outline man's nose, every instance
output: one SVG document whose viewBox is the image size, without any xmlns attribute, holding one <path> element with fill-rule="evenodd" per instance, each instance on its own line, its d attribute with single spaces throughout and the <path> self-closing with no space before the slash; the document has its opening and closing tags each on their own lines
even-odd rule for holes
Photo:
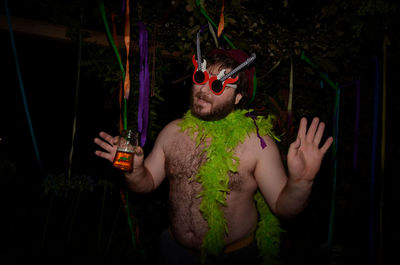
<svg viewBox="0 0 400 265">
<path fill-rule="evenodd" d="M 209 83 L 210 82 L 208 82 L 204 83 L 204 84 L 200 86 L 200 91 L 204 93 L 206 93 L 210 92 Z"/>
</svg>

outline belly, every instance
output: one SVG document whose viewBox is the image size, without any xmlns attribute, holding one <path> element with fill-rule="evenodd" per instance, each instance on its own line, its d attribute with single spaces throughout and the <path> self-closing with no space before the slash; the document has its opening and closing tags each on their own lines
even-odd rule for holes
<svg viewBox="0 0 400 265">
<path fill-rule="evenodd" d="M 189 248 L 198 248 L 201 246 L 202 240 L 208 229 L 208 224 L 203 218 L 200 211 L 201 198 L 197 196 L 201 188 L 200 184 L 196 182 L 186 183 L 170 183 L 169 202 L 169 215 L 172 233 L 178 242 Z"/>
<path fill-rule="evenodd" d="M 188 248 L 199 249 L 208 230 L 208 224 L 199 210 L 202 199 L 197 197 L 201 188 L 199 183 L 194 181 L 183 184 L 181 183 L 177 184 L 171 183 L 170 187 L 169 212 L 171 228 L 172 233 L 178 242 Z M 236 192 L 232 192 L 227 197 L 227 207 L 223 207 L 224 215 L 227 221 L 229 233 L 226 236 L 225 240 L 227 244 L 235 242 L 246 237 L 255 231 L 257 223 L 257 213 L 253 198 L 244 194 L 239 194 Z"/>
<path fill-rule="evenodd" d="M 203 151 L 203 144 L 198 145 L 187 136 L 182 134 L 168 146 L 168 153 L 166 156 L 166 173 L 170 182 L 169 201 L 169 214 L 171 231 L 177 241 L 186 247 L 195 249 L 199 249 L 208 230 L 208 223 L 203 217 L 200 211 L 200 207 L 202 200 L 198 197 L 202 189 L 201 185 L 195 179 L 200 166 L 207 160 L 206 155 Z M 239 240 L 254 232 L 257 224 L 257 213 L 254 202 L 253 195 L 257 187 L 257 185 L 252 176 L 249 169 L 245 170 L 238 169 L 239 173 L 229 174 L 229 186 L 230 192 L 227 196 L 227 207 L 223 207 L 224 215 L 227 221 L 229 232 L 226 236 L 226 243 L 228 244 Z"/>
</svg>

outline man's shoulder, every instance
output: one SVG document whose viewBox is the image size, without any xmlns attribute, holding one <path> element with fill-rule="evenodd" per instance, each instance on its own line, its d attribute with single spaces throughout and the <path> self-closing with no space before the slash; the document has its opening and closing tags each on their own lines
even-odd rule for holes
<svg viewBox="0 0 400 265">
<path fill-rule="evenodd" d="M 183 120 L 181 119 L 177 119 L 170 122 L 166 125 L 165 126 L 160 133 L 160 135 L 168 135 L 170 137 L 175 135 L 180 132 L 180 130 L 179 123 Z"/>
<path fill-rule="evenodd" d="M 164 128 L 164 130 L 179 130 L 180 128 L 179 123 L 184 119 L 177 119 L 175 120 L 174 120 L 168 123 Z"/>
</svg>

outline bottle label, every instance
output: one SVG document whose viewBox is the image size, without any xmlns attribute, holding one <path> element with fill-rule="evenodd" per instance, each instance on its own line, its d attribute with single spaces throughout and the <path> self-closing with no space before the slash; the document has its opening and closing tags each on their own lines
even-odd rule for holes
<svg viewBox="0 0 400 265">
<path fill-rule="evenodd" d="M 118 151 L 115 156 L 113 163 L 113 166 L 118 168 L 124 171 L 128 172 L 132 171 L 133 167 L 133 153 L 131 152 L 124 152 Z"/>
</svg>

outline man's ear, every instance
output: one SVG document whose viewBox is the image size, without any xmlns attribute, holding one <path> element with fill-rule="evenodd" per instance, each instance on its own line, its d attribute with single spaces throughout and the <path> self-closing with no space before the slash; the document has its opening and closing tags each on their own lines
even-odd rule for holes
<svg viewBox="0 0 400 265">
<path fill-rule="evenodd" d="M 237 105 L 240 101 L 242 98 L 243 97 L 241 93 L 237 93 L 239 94 L 236 94 L 235 99 L 235 105 Z"/>
</svg>

